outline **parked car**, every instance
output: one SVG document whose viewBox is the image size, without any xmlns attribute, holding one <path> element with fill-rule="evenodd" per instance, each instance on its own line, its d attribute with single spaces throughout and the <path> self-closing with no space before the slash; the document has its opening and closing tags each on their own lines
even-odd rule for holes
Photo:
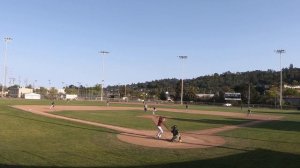
<svg viewBox="0 0 300 168">
<path fill-rule="evenodd" d="M 233 104 L 227 103 L 225 104 L 224 105 L 224 106 L 229 107 L 233 106 L 231 105 Z"/>
</svg>

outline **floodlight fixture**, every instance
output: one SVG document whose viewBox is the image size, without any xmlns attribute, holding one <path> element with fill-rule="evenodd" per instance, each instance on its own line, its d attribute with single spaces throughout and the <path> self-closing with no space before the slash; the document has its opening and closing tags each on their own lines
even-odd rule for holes
<svg viewBox="0 0 300 168">
<path fill-rule="evenodd" d="M 189 57 L 187 56 L 177 56 L 181 59 L 187 59 Z"/>
</svg>

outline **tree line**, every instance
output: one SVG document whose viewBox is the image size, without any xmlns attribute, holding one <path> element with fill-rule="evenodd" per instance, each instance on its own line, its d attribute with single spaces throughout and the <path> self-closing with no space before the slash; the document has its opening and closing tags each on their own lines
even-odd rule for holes
<svg viewBox="0 0 300 168">
<path fill-rule="evenodd" d="M 224 97 L 224 92 L 234 92 L 241 93 L 242 102 L 247 104 L 248 98 L 248 89 L 250 84 L 250 93 L 251 103 L 258 104 L 274 104 L 278 103 L 280 86 L 280 71 L 269 70 L 265 71 L 258 70 L 254 71 L 240 72 L 233 73 L 228 71 L 221 74 L 215 73 L 211 75 L 207 75 L 191 79 L 184 80 L 184 89 L 183 100 L 186 101 L 195 101 L 193 102 L 201 101 L 221 103 L 225 102 Z M 168 79 L 156 80 L 148 82 L 132 84 L 126 86 L 126 96 L 143 99 L 166 100 L 168 96 L 175 101 L 180 101 L 181 85 L 181 80 L 173 78 L 174 79 Z M 295 68 L 292 64 L 287 68 L 282 69 L 283 84 L 293 86 L 300 85 L 300 68 Z M 294 89 L 285 88 L 283 92 L 283 97 L 300 97 L 300 92 Z M 125 85 L 121 86 L 108 86 L 106 90 L 118 90 L 121 97 L 124 96 Z M 208 99 L 202 99 L 197 96 L 197 94 L 213 94 L 214 96 Z M 168 95 L 165 95 L 167 91 Z"/>
<path fill-rule="evenodd" d="M 269 70 L 265 71 L 257 70 L 255 71 L 239 72 L 233 73 L 228 71 L 221 74 L 215 73 L 211 75 L 206 75 L 191 79 L 184 80 L 183 96 L 183 100 L 189 102 L 191 101 L 196 102 L 206 102 L 225 103 L 224 94 L 227 92 L 232 92 L 241 93 L 242 103 L 247 103 L 248 99 L 248 89 L 250 85 L 251 103 L 256 104 L 268 104 L 273 105 L 279 102 L 280 78 L 280 71 Z M 175 101 L 179 101 L 181 93 L 181 80 L 173 78 L 171 79 L 164 79 L 126 85 L 120 85 L 108 86 L 104 88 L 104 95 L 108 98 L 118 98 L 127 97 L 131 100 L 135 100 L 139 99 L 146 100 L 166 100 L 169 98 Z M 101 94 L 101 84 L 97 84 L 97 85 L 90 87 L 70 85 L 64 88 L 66 94 L 77 94 L 80 98 L 93 99 L 99 98 Z M 282 68 L 283 84 L 294 86 L 300 85 L 300 68 L 294 68 L 292 64 L 287 68 Z M 44 87 L 40 87 L 39 89 L 35 89 L 35 93 L 40 93 L 44 98 L 55 99 L 61 97 L 61 96 L 55 88 L 48 89 Z M 283 97 L 300 97 L 299 90 L 285 88 L 283 92 Z M 204 99 L 197 96 L 197 94 L 210 94 L 214 96 Z M 15 85 L 14 87 L 19 87 Z"/>
</svg>

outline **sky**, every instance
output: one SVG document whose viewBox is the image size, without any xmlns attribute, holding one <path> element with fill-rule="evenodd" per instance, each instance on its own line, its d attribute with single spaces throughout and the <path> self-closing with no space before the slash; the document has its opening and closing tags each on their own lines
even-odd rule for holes
<svg viewBox="0 0 300 168">
<path fill-rule="evenodd" d="M 92 86 L 104 80 L 104 85 L 122 85 L 168 78 L 180 78 L 189 79 L 228 71 L 235 72 L 242 72 L 256 70 L 280 70 L 280 56 L 273 51 L 279 49 L 285 49 L 286 53 L 282 54 L 282 66 L 287 67 L 291 64 L 300 68 L 300 0 L 253 0 L 249 1 L 235 0 L 97 0 L 0 0 L 0 46 L 1 50 L 0 57 L 0 83 L 4 83 L 4 57 L 6 51 L 7 61 L 7 85 L 18 84 L 22 86 L 28 84 L 47 87 L 51 86 L 60 87 L 71 84 L 75 85 Z M 14 38 L 11 42 L 5 44 L 4 37 Z M 180 60 L 177 56 L 188 56 L 187 60 Z M 102 56 L 98 51 L 107 51 L 110 53 Z"/>
</svg>

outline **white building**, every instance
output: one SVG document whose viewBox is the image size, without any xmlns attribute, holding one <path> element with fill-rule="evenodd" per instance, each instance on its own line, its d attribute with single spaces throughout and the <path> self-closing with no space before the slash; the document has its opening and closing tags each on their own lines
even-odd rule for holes
<svg viewBox="0 0 300 168">
<path fill-rule="evenodd" d="M 196 94 L 196 96 L 200 99 L 210 99 L 214 97 L 214 94 Z"/>
<path fill-rule="evenodd" d="M 58 89 L 58 94 L 65 94 L 65 89 Z"/>
<path fill-rule="evenodd" d="M 28 99 L 37 100 L 41 99 L 41 95 L 40 94 L 32 93 L 28 93 L 24 95 L 26 96 L 23 98 Z"/>
<path fill-rule="evenodd" d="M 300 89 L 300 85 L 296 86 L 284 85 L 284 88 L 296 89 Z"/>
<path fill-rule="evenodd" d="M 33 89 L 29 88 L 27 88 L 19 87 L 21 88 L 17 87 L 12 87 L 14 88 L 10 88 L 8 92 L 8 96 L 10 97 L 17 98 L 25 97 L 23 96 L 28 93 L 33 93 Z"/>
<path fill-rule="evenodd" d="M 78 95 L 72 94 L 65 94 L 64 97 L 64 99 L 69 100 L 76 100 L 78 97 Z"/>
</svg>

